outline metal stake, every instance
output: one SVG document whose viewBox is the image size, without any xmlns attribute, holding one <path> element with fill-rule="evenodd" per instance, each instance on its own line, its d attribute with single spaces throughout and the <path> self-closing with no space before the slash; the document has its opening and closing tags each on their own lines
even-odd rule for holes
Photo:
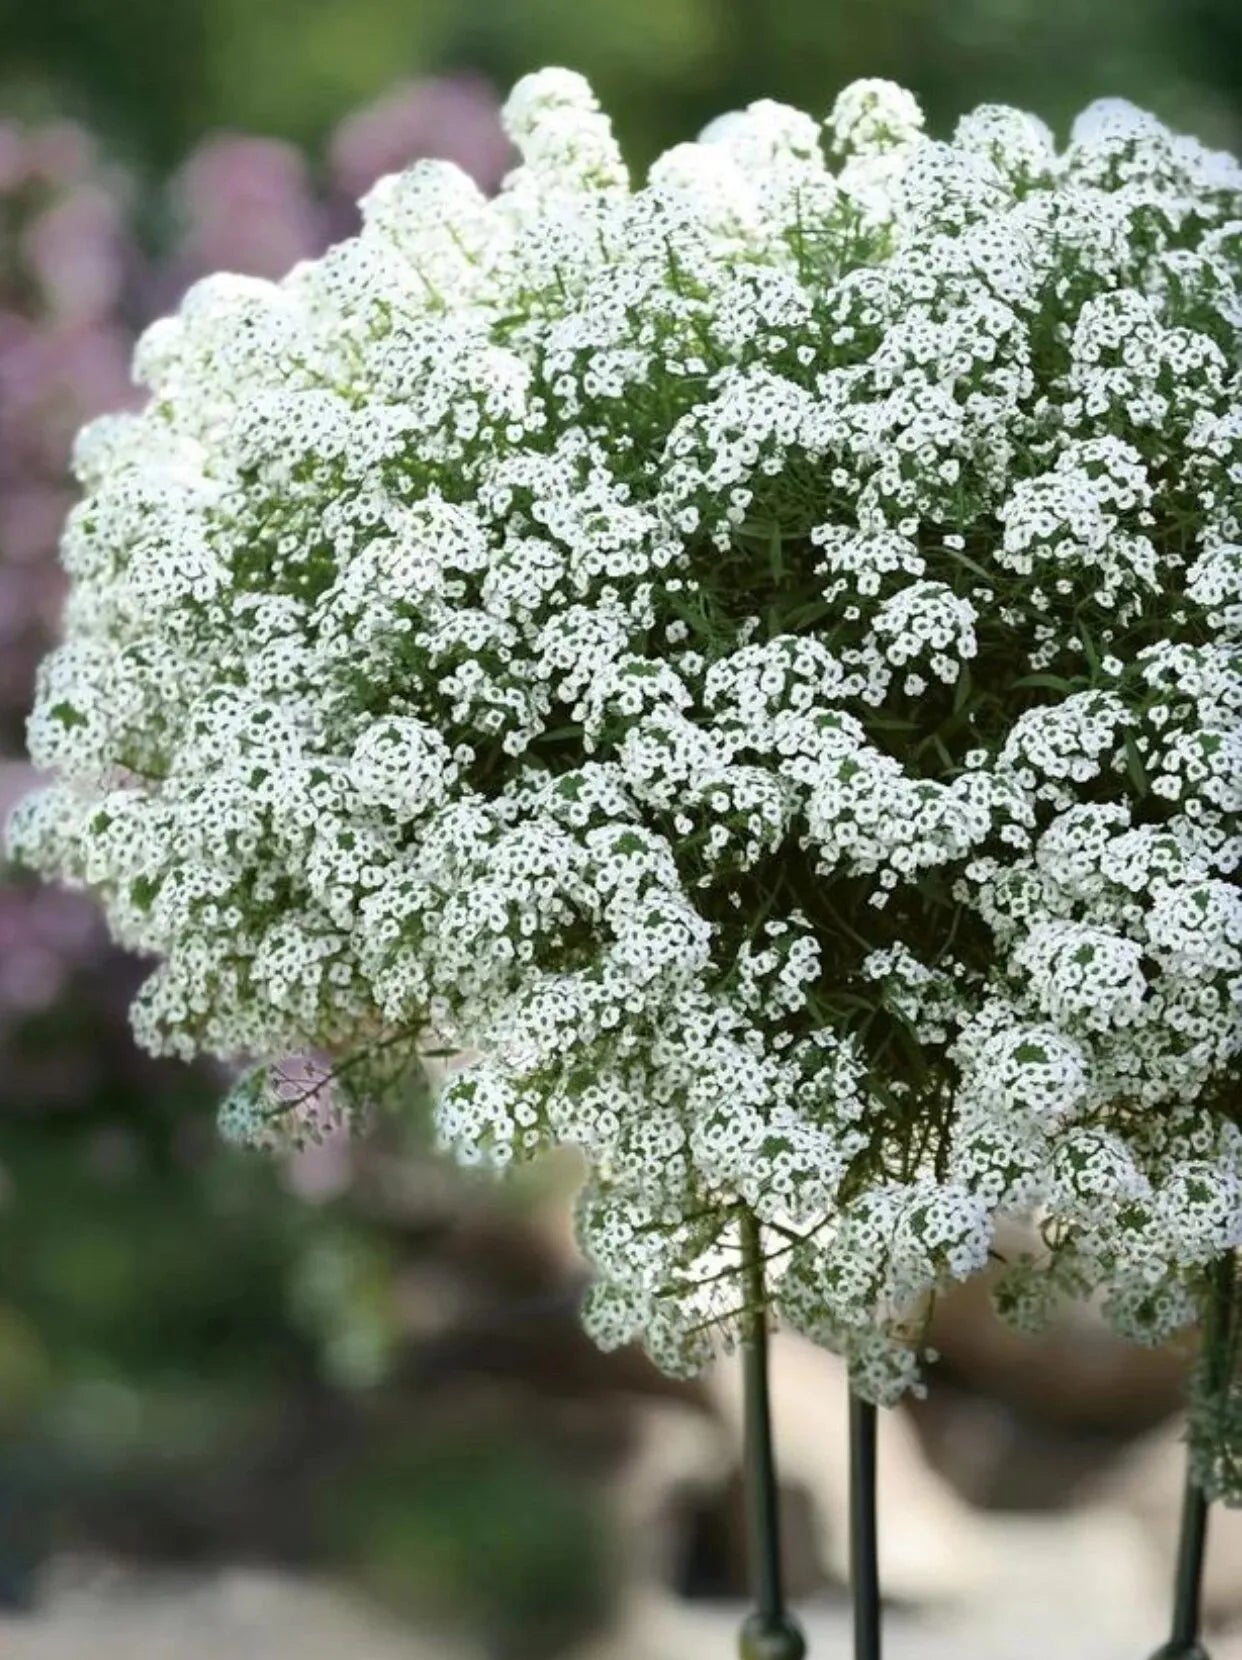
<svg viewBox="0 0 1242 1660">
<path fill-rule="evenodd" d="M 876 1458 L 877 1420 L 876 1407 L 851 1392 L 849 1412 L 850 1455 L 850 1558 L 855 1660 L 881 1660 L 881 1615 L 878 1559 Z"/>
<path fill-rule="evenodd" d="M 771 1429 L 766 1291 L 759 1223 L 749 1208 L 742 1209 L 740 1221 L 746 1313 L 742 1350 L 745 1398 L 745 1468 L 750 1551 L 756 1606 L 742 1628 L 739 1652 L 742 1660 L 804 1660 L 806 1645 L 801 1629 L 788 1612 L 784 1599 L 777 1485 Z"/>
<path fill-rule="evenodd" d="M 1188 1460 L 1175 1578 L 1171 1638 L 1158 1650 L 1151 1660 L 1211 1660 L 1200 1638 L 1202 1589 L 1210 1500 L 1195 1478 Z M 1204 1326 L 1204 1361 L 1208 1391 L 1223 1391 L 1229 1387 L 1234 1351 L 1233 1324 L 1236 1264 L 1232 1253 L 1221 1260 L 1214 1271 L 1212 1293 Z"/>
<path fill-rule="evenodd" d="M 1175 1581 L 1173 1614 L 1170 1639 L 1153 1655 L 1153 1660 L 1209 1660 L 1208 1653 L 1199 1640 L 1201 1590 L 1208 1520 L 1208 1500 L 1188 1470 L 1185 1486 Z"/>
</svg>

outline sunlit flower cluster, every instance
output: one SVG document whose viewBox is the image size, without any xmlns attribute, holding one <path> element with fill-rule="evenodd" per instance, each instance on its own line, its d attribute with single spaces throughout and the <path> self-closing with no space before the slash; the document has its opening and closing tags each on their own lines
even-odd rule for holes
<svg viewBox="0 0 1242 1660">
<path fill-rule="evenodd" d="M 280 1059 L 314 1051 L 378 1086 L 429 1047 L 455 1054 L 437 1105 L 442 1138 L 464 1162 L 502 1167 L 567 1142 L 589 1165 L 579 1234 L 598 1272 L 587 1319 L 601 1343 L 641 1337 L 663 1366 L 693 1370 L 745 1317 L 741 1208 L 759 1217 L 770 1297 L 784 1320 L 850 1356 L 860 1388 L 885 1399 L 911 1383 L 932 1294 L 985 1266 L 1001 1216 L 1037 1217 L 1045 1247 L 1001 1287 L 1004 1310 L 1029 1322 L 1057 1290 L 1099 1290 L 1119 1328 L 1150 1341 L 1192 1318 L 1204 1269 L 1242 1242 L 1242 901 L 1237 884 L 1242 773 L 1242 169 L 1126 105 L 1093 106 L 1062 149 L 1032 116 L 986 107 L 934 142 L 909 94 L 878 81 L 848 87 L 826 121 L 768 101 L 722 118 L 632 186 L 607 121 L 579 76 L 550 69 L 520 83 L 506 111 L 521 161 L 492 200 L 449 164 L 421 164 L 371 190 L 361 233 L 280 281 L 208 278 L 139 344 L 147 409 L 88 427 L 76 453 L 85 495 L 66 528 L 67 640 L 45 664 L 30 749 L 59 781 L 18 813 L 12 839 L 26 861 L 101 894 L 118 939 L 160 960 L 134 1008 L 141 1041 L 176 1056 L 210 1050 L 257 1065 L 226 1110 L 230 1133 L 265 1140 L 291 1100 Z"/>
</svg>

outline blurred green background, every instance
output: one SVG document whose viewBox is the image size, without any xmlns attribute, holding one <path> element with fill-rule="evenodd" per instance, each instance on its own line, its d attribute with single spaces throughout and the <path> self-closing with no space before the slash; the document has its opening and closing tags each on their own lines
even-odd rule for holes
<svg viewBox="0 0 1242 1660">
<path fill-rule="evenodd" d="M 158 167 L 175 162 L 206 130 L 219 125 L 245 127 L 315 147 L 349 108 L 375 95 L 396 73 L 475 68 L 503 86 L 534 64 L 565 62 L 592 77 L 636 158 L 644 159 L 730 104 L 763 94 L 823 109 L 840 83 L 860 75 L 887 75 L 911 86 L 941 123 L 979 100 L 1016 101 L 1060 124 L 1093 96 L 1124 95 L 1224 142 L 1237 130 L 1242 69 L 1242 8 L 1226 0 L 936 0 L 514 0 L 97 0 L 3 0 L 0 11 L 6 75 L 12 87 L 56 99 L 90 117 L 133 159 Z"/>
<path fill-rule="evenodd" d="M 32 1600 L 44 1561 L 82 1548 L 184 1561 L 257 1560 L 345 1570 L 378 1597 L 473 1637 L 500 1660 L 558 1654 L 604 1616 L 616 1589 L 616 1551 L 603 1494 L 625 1459 L 628 1401 L 663 1387 L 638 1361 L 596 1358 L 574 1324 L 579 1273 L 565 1239 L 565 1183 L 556 1175 L 498 1194 L 444 1172 L 426 1149 L 426 1094 L 415 1079 L 406 1121 L 380 1124 L 362 1144 L 276 1165 L 222 1150 L 212 1127 L 220 1076 L 146 1063 L 132 1052 L 123 1010 L 136 973 L 110 950 L 88 904 L 0 873 L 0 1606 Z M 589 75 L 639 166 L 722 110 L 767 95 L 825 112 L 841 84 L 861 75 L 891 76 L 919 93 L 935 127 L 982 100 L 1032 107 L 1063 132 L 1074 112 L 1096 96 L 1125 95 L 1217 145 L 1242 147 L 1242 5 L 1234 0 L 373 0 L 0 0 L 0 809 L 26 787 L 20 729 L 36 658 L 56 633 L 56 527 L 72 496 L 64 474 L 70 436 L 81 419 L 128 398 L 124 366 L 136 329 L 216 263 L 273 276 L 351 226 L 349 199 L 383 167 L 448 152 L 494 187 L 506 163 L 496 93 L 533 66 L 563 62 Z M 736 1590 L 737 1554 L 716 1550 L 701 1579 Z"/>
</svg>

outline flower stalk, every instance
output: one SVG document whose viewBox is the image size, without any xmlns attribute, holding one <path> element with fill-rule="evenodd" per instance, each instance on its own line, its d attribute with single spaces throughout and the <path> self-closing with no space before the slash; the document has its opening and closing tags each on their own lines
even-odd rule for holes
<svg viewBox="0 0 1242 1660">
<path fill-rule="evenodd" d="M 801 1660 L 806 1653 L 805 1639 L 786 1607 L 783 1581 L 778 1492 L 771 1426 L 767 1297 L 759 1222 L 748 1206 L 739 1213 L 746 1313 L 742 1345 L 745 1411 L 745 1465 L 750 1555 L 756 1607 L 743 1626 L 739 1650 L 741 1660 Z"/>
<path fill-rule="evenodd" d="M 877 1414 L 875 1405 L 851 1392 L 849 1414 L 850 1436 L 850 1558 L 855 1660 L 881 1660 L 881 1626 L 877 1526 Z"/>
<path fill-rule="evenodd" d="M 1192 1452 L 1188 1461 L 1174 1583 L 1173 1611 L 1170 1638 L 1154 1655 L 1152 1660 L 1210 1660 L 1201 1638 L 1202 1588 L 1211 1500 L 1195 1470 Z M 1227 1388 L 1233 1353 L 1231 1326 L 1236 1282 L 1236 1260 L 1230 1252 L 1214 1267 L 1204 1330 L 1204 1360 L 1207 1387 L 1210 1397 Z"/>
</svg>

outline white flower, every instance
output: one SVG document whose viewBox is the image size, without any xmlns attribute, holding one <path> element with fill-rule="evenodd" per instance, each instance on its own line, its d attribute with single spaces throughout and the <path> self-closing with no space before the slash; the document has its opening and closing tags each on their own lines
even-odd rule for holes
<svg viewBox="0 0 1242 1660">
<path fill-rule="evenodd" d="M 1242 385 L 1235 364 L 1242 305 L 1242 170 L 1128 105 L 1094 105 L 1062 152 L 1035 117 L 986 105 L 934 142 L 910 93 L 875 80 L 842 91 L 827 120 L 763 99 L 673 149 L 633 186 L 605 115 L 580 75 L 547 69 L 518 84 L 505 115 L 521 160 L 494 201 L 444 162 L 382 180 L 364 201 L 362 231 L 277 283 L 208 278 L 137 349 L 147 408 L 88 427 L 74 455 L 84 494 L 65 527 L 66 640 L 43 667 L 29 748 L 54 782 L 14 815 L 12 849 L 37 869 L 97 892 L 119 939 L 158 962 L 133 1011 L 141 1041 L 179 1057 L 207 1051 L 257 1062 L 223 1114 L 227 1132 L 264 1143 L 397 1080 L 423 1044 L 458 1052 L 437 1106 L 439 1138 L 463 1161 L 502 1169 L 559 1143 L 579 1147 L 590 1171 L 578 1231 L 600 1275 L 587 1322 L 606 1345 L 642 1337 L 662 1366 L 690 1371 L 742 1330 L 740 1206 L 759 1219 L 772 1300 L 789 1323 L 848 1354 L 858 1386 L 885 1400 L 913 1385 L 928 1294 L 981 1268 L 1001 1219 L 1037 1215 L 1048 1252 L 1016 1267 L 998 1300 L 1027 1324 L 1062 1290 L 1096 1293 L 1122 1331 L 1153 1341 L 1190 1319 L 1204 1266 L 1238 1244 L 1242 1162 L 1230 1114 L 1242 1066 Z M 335 1081 L 294 1102 L 270 1063 L 321 1055 Z"/>
<path fill-rule="evenodd" d="M 369 807 L 389 810 L 398 820 L 409 821 L 428 814 L 444 800 L 456 781 L 457 770 L 446 742 L 434 728 L 412 717 L 389 716 L 368 727 L 354 745 L 348 766 L 349 776 L 360 800 Z"/>
<path fill-rule="evenodd" d="M 915 98 L 904 88 L 881 78 L 854 82 L 837 97 L 828 123 L 837 147 L 842 150 L 857 153 L 885 148 L 912 141 L 921 133 L 924 124 L 922 112 Z"/>
</svg>

